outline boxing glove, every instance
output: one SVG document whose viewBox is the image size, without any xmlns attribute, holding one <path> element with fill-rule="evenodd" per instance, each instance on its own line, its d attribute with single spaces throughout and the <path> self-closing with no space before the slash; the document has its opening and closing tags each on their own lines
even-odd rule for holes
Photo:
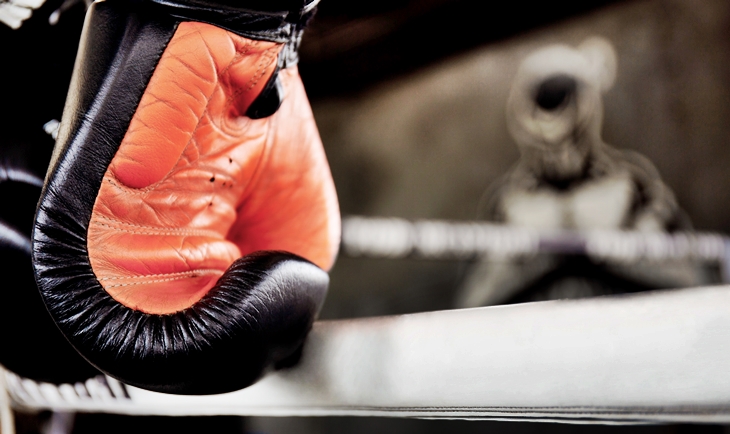
<svg viewBox="0 0 730 434">
<path fill-rule="evenodd" d="M 35 284 L 31 262 L 31 241 L 30 236 L 36 204 L 41 190 L 42 179 L 33 169 L 33 160 L 47 160 L 50 155 L 50 145 L 47 153 L 42 152 L 43 148 L 35 143 L 21 143 L 9 142 L 0 147 L 0 200 L 5 204 L 0 211 L 0 269 L 7 280 L 3 301 L 0 305 L 0 332 L 3 344 L 0 348 L 0 364 L 19 375 L 39 381 L 59 384 L 80 382 L 100 373 L 90 365 L 74 350 L 55 325 L 45 308 Z"/>
<path fill-rule="evenodd" d="M 322 304 L 339 243 L 340 221 L 335 189 L 309 104 L 296 68 L 296 51 L 301 33 L 315 6 L 312 2 L 239 0 L 233 1 L 110 0 L 94 3 L 88 12 L 60 130 L 36 214 L 32 252 L 35 277 L 45 305 L 61 331 L 84 358 L 101 371 L 128 384 L 156 391 L 183 394 L 227 393 L 250 385 L 268 369 L 293 363 Z"/>
</svg>

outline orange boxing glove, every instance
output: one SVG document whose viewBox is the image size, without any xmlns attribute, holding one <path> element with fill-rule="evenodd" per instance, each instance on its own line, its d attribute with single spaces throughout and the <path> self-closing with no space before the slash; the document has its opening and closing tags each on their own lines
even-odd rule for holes
<svg viewBox="0 0 730 434">
<path fill-rule="evenodd" d="M 164 392 L 204 394 L 232 391 L 252 384 L 268 367 L 292 363 L 322 304 L 339 243 L 340 220 L 335 190 L 309 104 L 296 68 L 296 50 L 302 30 L 315 7 L 308 2 L 242 2 L 235 7 L 221 2 L 107 0 L 93 4 L 88 14 L 61 128 L 36 217 L 33 250 L 36 280 L 49 312 L 74 347 L 99 370 L 131 385 Z"/>
</svg>

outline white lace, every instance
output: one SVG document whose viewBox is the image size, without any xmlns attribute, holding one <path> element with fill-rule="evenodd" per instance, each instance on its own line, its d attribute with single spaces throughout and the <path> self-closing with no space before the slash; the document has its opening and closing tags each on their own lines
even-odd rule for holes
<svg viewBox="0 0 730 434">
<path fill-rule="evenodd" d="M 13 29 L 17 29 L 21 27 L 24 21 L 31 17 L 33 11 L 41 6 L 46 0 L 0 0 L 0 22 L 1 22 Z"/>
</svg>

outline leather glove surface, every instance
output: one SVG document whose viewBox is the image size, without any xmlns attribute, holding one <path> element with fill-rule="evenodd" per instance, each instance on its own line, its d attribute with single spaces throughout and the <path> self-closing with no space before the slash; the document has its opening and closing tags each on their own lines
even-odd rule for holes
<svg viewBox="0 0 730 434">
<path fill-rule="evenodd" d="M 309 104 L 295 65 L 295 49 L 312 5 L 259 5 L 262 10 L 235 8 L 224 4 L 132 2 L 108 0 L 90 8 L 56 147 L 36 216 L 33 251 L 36 279 L 49 312 L 74 347 L 98 369 L 128 384 L 162 392 L 202 394 L 228 392 L 250 385 L 270 366 L 288 363 L 297 353 L 322 304 L 339 241 L 339 212 L 333 183 Z"/>
<path fill-rule="evenodd" d="M 50 150 L 43 152 L 44 147 L 34 142 L 19 142 L 9 141 L 0 146 L 0 200 L 7 205 L 0 209 L 0 272 L 7 277 L 6 288 L 0 308 L 0 329 L 3 344 L 0 348 L 0 364 L 19 375 L 38 381 L 59 384 L 81 382 L 100 373 L 77 353 L 60 332 L 48 314 L 36 286 L 31 263 L 31 230 L 36 206 L 41 190 L 42 180 L 35 169 L 35 161 L 49 158 Z"/>
</svg>

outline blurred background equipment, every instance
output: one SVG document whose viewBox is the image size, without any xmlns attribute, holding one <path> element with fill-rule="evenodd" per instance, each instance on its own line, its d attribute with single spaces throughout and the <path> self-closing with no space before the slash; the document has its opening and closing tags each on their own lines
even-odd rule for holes
<svg viewBox="0 0 730 434">
<path fill-rule="evenodd" d="M 543 47 L 528 55 L 519 66 L 507 101 L 506 120 L 511 137 L 516 143 L 521 155 L 515 166 L 490 189 L 486 204 L 485 218 L 511 226 L 545 230 L 633 230 L 645 233 L 669 232 L 679 229 L 690 230 L 691 224 L 677 204 L 673 192 L 664 184 L 652 163 L 642 155 L 628 150 L 617 150 L 602 140 L 603 108 L 602 94 L 612 87 L 616 74 L 616 55 L 613 46 L 604 38 L 590 37 L 575 48 L 560 44 Z M 653 289 L 695 286 L 719 282 L 719 276 L 691 258 L 670 258 L 660 261 L 637 257 L 632 261 L 598 263 L 581 252 L 555 252 L 559 254 L 523 256 L 512 258 L 485 256 L 468 272 L 455 304 L 459 307 L 472 307 L 510 302 L 585 297 Z"/>
<path fill-rule="evenodd" d="M 515 165 L 521 156 L 506 126 L 507 97 L 520 64 L 530 53 L 554 43 L 576 47 L 595 34 L 610 42 L 617 56 L 615 85 L 603 95 L 604 117 L 601 139 L 619 149 L 631 149 L 650 160 L 698 233 L 730 234 L 730 179 L 727 175 L 730 129 L 730 3 L 720 0 L 632 0 L 608 2 L 552 3 L 515 1 L 490 5 L 492 13 L 478 15 L 466 1 L 433 1 L 346 3 L 323 2 L 303 44 L 300 66 L 331 165 L 344 216 L 359 216 L 345 221 L 343 253 L 332 271 L 332 285 L 322 313 L 323 318 L 351 318 L 453 308 L 457 288 L 462 287 L 475 261 L 461 254 L 436 257 L 398 244 L 404 232 L 418 231 L 421 223 L 463 223 L 485 218 L 481 204 L 484 192 Z M 521 432 L 665 432 L 701 429 L 723 431 L 719 426 L 574 427 L 519 424 L 506 426 L 484 423 L 309 418 L 297 420 L 254 418 L 252 424 L 270 433 L 298 432 L 483 432 L 490 429 Z M 385 216 L 393 219 L 385 253 L 348 252 L 347 225 L 379 224 Z M 441 235 L 460 231 L 455 225 L 443 225 Z M 574 269 L 562 269 L 575 275 L 586 265 L 576 260 Z M 624 289 L 646 289 L 644 284 Z"/>
<path fill-rule="evenodd" d="M 673 233 L 608 230 L 575 231 L 565 230 L 546 231 L 477 221 L 463 222 L 430 220 L 412 221 L 396 218 L 358 217 L 350 216 L 343 221 L 343 240 L 344 254 L 349 257 L 403 259 L 411 258 L 437 260 L 471 259 L 480 256 L 499 258 L 509 258 L 542 254 L 571 254 L 588 256 L 597 260 L 621 263 L 631 263 L 637 261 L 667 261 L 678 260 L 714 264 L 723 270 L 724 281 L 728 281 L 726 269 L 730 260 L 730 239 L 718 233 L 680 232 Z"/>
<path fill-rule="evenodd" d="M 601 138 L 619 150 L 630 149 L 649 159 L 697 232 L 730 233 L 730 180 L 725 171 L 730 149 L 725 146 L 730 134 L 730 4 L 718 0 L 688 1 L 582 2 L 580 8 L 510 1 L 488 16 L 472 16 L 457 2 L 418 2 L 420 9 L 408 2 L 358 8 L 323 4 L 302 49 L 301 69 L 324 142 L 345 216 L 394 217 L 410 222 L 425 221 L 472 222 L 485 217 L 481 199 L 488 187 L 497 183 L 521 157 L 507 127 L 506 103 L 520 63 L 531 53 L 554 43 L 575 47 L 596 34 L 608 41 L 615 49 L 617 74 L 613 87 L 603 95 L 604 117 Z M 455 289 L 463 285 L 474 259 L 432 260 L 412 255 L 399 261 L 378 257 L 341 255 L 332 273 L 332 286 L 322 313 L 326 319 L 406 313 L 454 307 Z M 390 17 L 403 17 L 394 30 L 372 25 L 383 34 L 346 33 L 347 23 L 389 22 Z M 460 20 L 485 20 L 483 25 L 462 29 Z M 343 49 L 329 58 L 325 47 L 337 43 Z M 347 65 L 348 73 L 333 60 L 337 58 Z M 423 38 L 423 46 L 408 38 Z"/>
</svg>

